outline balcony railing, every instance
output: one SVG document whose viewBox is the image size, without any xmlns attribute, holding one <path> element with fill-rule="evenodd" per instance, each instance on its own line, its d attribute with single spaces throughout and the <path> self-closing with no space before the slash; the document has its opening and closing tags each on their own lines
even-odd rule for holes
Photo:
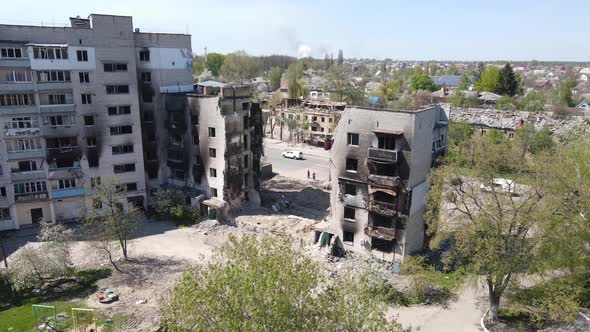
<svg viewBox="0 0 590 332">
<path fill-rule="evenodd" d="M 366 235 L 383 240 L 390 241 L 391 241 L 395 239 L 395 228 L 388 228 L 370 225 L 366 227 L 364 231 Z"/>
<path fill-rule="evenodd" d="M 26 159 L 41 158 L 46 156 L 45 151 L 42 149 L 39 149 L 35 150 L 13 151 L 8 151 L 7 155 L 7 159 L 9 160 L 20 159 Z"/>
<path fill-rule="evenodd" d="M 401 185 L 401 181 L 400 177 L 396 176 L 379 175 L 373 174 L 369 174 L 368 177 L 368 181 L 371 183 L 382 186 L 391 187 L 395 187 Z"/>
<path fill-rule="evenodd" d="M 84 195 L 85 191 L 84 192 L 84 188 L 66 188 L 64 189 L 57 189 L 51 190 L 51 196 L 53 199 L 78 196 Z"/>
<path fill-rule="evenodd" d="M 21 194 L 16 193 L 15 196 L 15 203 L 19 203 L 37 201 L 44 201 L 48 200 L 49 196 L 48 197 L 48 192 L 44 191 L 46 192 L 25 193 Z"/>
<path fill-rule="evenodd" d="M 22 171 L 13 171 L 15 170 L 11 171 L 11 177 L 12 181 L 17 182 L 28 180 L 31 180 L 42 179 L 46 178 L 46 171 L 44 170 Z"/>
<path fill-rule="evenodd" d="M 49 166 L 48 179 L 57 179 L 74 178 L 78 178 L 83 176 L 83 174 L 78 161 L 74 167 L 61 168 L 53 167 L 56 165 L 51 165 Z"/>
<path fill-rule="evenodd" d="M 398 162 L 398 150 L 391 150 L 368 147 L 368 158 L 383 161 L 394 163 Z"/>
<path fill-rule="evenodd" d="M 387 202 L 376 200 L 370 196 L 369 201 L 369 210 L 378 213 L 382 215 L 390 216 L 394 216 L 396 214 L 397 210 L 397 204 L 392 202 Z"/>
<path fill-rule="evenodd" d="M 31 127 L 27 128 L 6 128 L 5 132 L 5 136 L 8 137 L 15 137 L 34 136 L 39 136 L 40 134 L 40 128 L 39 128 L 37 123 L 34 123 Z"/>
</svg>

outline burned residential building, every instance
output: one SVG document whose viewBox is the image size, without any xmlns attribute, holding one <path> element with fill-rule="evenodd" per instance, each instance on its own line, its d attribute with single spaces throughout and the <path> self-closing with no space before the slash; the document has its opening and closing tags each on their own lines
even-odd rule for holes
<svg viewBox="0 0 590 332">
<path fill-rule="evenodd" d="M 319 99 L 295 100 L 285 99 L 281 106 L 279 115 L 281 124 L 275 130 L 283 131 L 282 139 L 288 138 L 306 142 L 316 145 L 323 145 L 327 141 L 331 141 L 336 127 L 340 118 L 341 114 L 346 108 L 346 103 Z"/>
<path fill-rule="evenodd" d="M 78 219 L 83 208 L 86 197 L 93 195 L 93 188 L 103 177 L 114 177 L 127 189 L 122 203 L 146 206 L 146 192 L 140 112 L 148 117 L 150 95 L 155 96 L 159 85 L 177 85 L 176 72 L 185 72 L 190 63 L 190 36 L 144 33 L 134 30 L 131 16 L 92 15 L 87 18 L 70 18 L 71 27 L 56 27 L 0 25 L 0 117 L 2 124 L 0 139 L 0 229 L 12 229 L 43 220 L 58 222 Z"/>
<path fill-rule="evenodd" d="M 167 175 L 159 179 L 161 184 L 190 188 L 195 192 L 195 196 L 191 198 L 192 204 L 199 207 L 202 213 L 223 220 L 229 208 L 238 207 L 244 202 L 251 201 L 259 205 L 258 190 L 260 186 L 260 160 L 262 153 L 262 112 L 258 103 L 254 103 L 250 98 L 251 94 L 249 86 L 238 86 L 226 85 L 213 89 L 197 90 L 202 93 L 162 93 L 162 120 L 165 128 L 158 140 L 166 140 L 165 148 L 159 148 L 159 169 L 166 169 Z"/>
<path fill-rule="evenodd" d="M 390 261 L 401 261 L 404 257 L 422 248 L 424 236 L 424 218 L 425 196 L 428 189 L 427 178 L 434 160 L 439 155 L 445 153 L 448 121 L 446 113 L 438 105 L 426 108 L 414 110 L 380 110 L 361 108 L 349 108 L 344 111 L 334 134 L 334 144 L 331 151 L 331 178 L 332 182 L 331 205 L 331 218 L 328 224 L 315 234 L 319 236 L 322 231 L 332 239 L 337 236 L 345 251 L 370 252 L 378 258 Z"/>
</svg>

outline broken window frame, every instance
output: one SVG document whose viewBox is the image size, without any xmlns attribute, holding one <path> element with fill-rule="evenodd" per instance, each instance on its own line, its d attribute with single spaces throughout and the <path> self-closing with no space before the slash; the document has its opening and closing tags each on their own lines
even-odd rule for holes
<svg viewBox="0 0 590 332">
<path fill-rule="evenodd" d="M 355 222 L 356 220 L 356 210 L 354 207 L 348 206 L 344 206 L 343 209 L 343 219 L 346 221 L 351 222 Z"/>
<path fill-rule="evenodd" d="M 346 231 L 344 229 L 343 233 L 342 242 L 346 244 L 354 244 L 354 232 Z"/>
<path fill-rule="evenodd" d="M 119 135 L 132 134 L 133 132 L 133 126 L 131 125 L 123 125 L 121 126 L 117 126 L 109 127 L 110 131 L 110 136 L 115 136 Z"/>
<path fill-rule="evenodd" d="M 106 94 L 108 95 L 125 94 L 130 94 L 129 85 L 123 85 L 125 84 L 121 85 L 106 85 Z"/>
<path fill-rule="evenodd" d="M 350 158 L 347 157 L 346 160 L 346 171 L 349 172 L 355 173 L 358 172 L 358 159 Z M 352 166 L 354 162 L 354 169 Z"/>
<path fill-rule="evenodd" d="M 128 154 L 133 153 L 134 153 L 134 145 L 132 144 L 123 144 L 125 145 L 120 145 L 112 146 L 112 155 Z"/>
<path fill-rule="evenodd" d="M 123 164 L 119 164 L 113 165 L 113 170 L 114 174 L 117 174 L 134 172 L 136 171 L 136 167 L 135 163 L 127 163 Z"/>
</svg>

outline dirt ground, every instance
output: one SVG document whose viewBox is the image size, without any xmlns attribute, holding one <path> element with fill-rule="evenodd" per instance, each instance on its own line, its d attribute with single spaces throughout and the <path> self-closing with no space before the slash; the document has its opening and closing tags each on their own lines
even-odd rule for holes
<svg viewBox="0 0 590 332">
<path fill-rule="evenodd" d="M 395 274 L 385 265 L 373 259 L 354 255 L 344 258 L 327 258 L 326 252 L 313 244 L 313 226 L 329 216 L 329 193 L 326 189 L 327 184 L 293 180 L 278 175 L 264 183 L 261 190 L 262 206 L 258 208 L 244 208 L 230 212 L 233 216 L 228 224 L 220 224 L 215 221 L 205 221 L 192 227 L 178 228 L 171 222 L 143 221 L 137 236 L 130 245 L 130 262 L 119 262 L 120 266 L 126 273 L 113 272 L 111 276 L 98 282 L 99 288 L 113 288 L 120 296 L 120 300 L 110 304 L 99 304 L 94 294 L 85 299 L 89 307 L 97 308 L 105 317 L 122 316 L 127 317 L 120 331 L 154 331 L 158 324 L 159 316 L 158 304 L 161 297 L 174 283 L 187 264 L 203 264 L 212 258 L 215 248 L 226 241 L 229 235 L 284 233 L 290 235 L 295 242 L 303 244 L 306 253 L 320 261 L 329 274 L 344 272 L 360 272 L 370 269 L 387 279 L 399 290 L 404 290 L 409 284 L 407 278 Z M 459 300 L 446 308 L 431 306 L 419 306 L 404 308 L 392 308 L 388 313 L 388 317 L 394 317 L 405 326 L 419 327 L 424 331 L 476 331 L 482 310 L 474 298 L 473 291 L 466 290 L 459 296 Z M 79 268 L 110 267 L 110 263 L 87 242 L 76 242 L 72 256 L 73 263 Z"/>
</svg>

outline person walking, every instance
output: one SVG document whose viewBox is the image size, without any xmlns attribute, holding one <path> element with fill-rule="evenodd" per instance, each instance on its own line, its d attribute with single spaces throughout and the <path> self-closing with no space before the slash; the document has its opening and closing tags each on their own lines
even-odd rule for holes
<svg viewBox="0 0 590 332">
<path fill-rule="evenodd" d="M 317 173 L 313 172 L 313 179 L 315 182 L 316 178 L 316 174 Z"/>
<path fill-rule="evenodd" d="M 310 176 L 310 171 L 311 170 L 307 169 L 307 177 L 309 180 Z"/>
</svg>

